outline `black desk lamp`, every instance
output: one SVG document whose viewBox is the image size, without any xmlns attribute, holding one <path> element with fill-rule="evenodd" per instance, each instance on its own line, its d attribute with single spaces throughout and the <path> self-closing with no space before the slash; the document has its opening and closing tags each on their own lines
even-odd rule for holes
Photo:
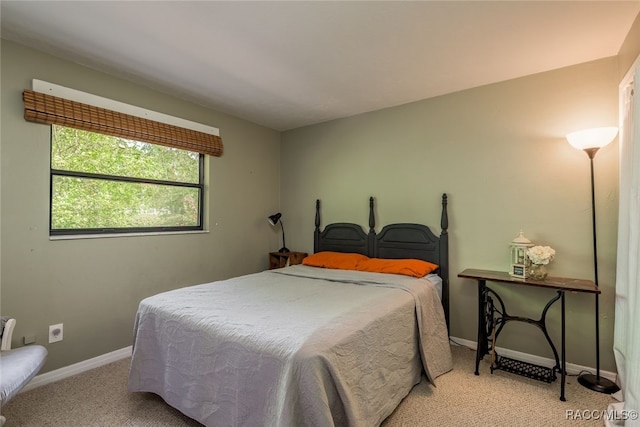
<svg viewBox="0 0 640 427">
<path fill-rule="evenodd" d="M 590 129 L 574 132 L 567 135 L 567 139 L 572 146 L 578 149 L 584 150 L 590 159 L 591 183 L 592 215 L 593 237 L 593 244 L 595 284 L 598 288 L 598 272 L 597 255 L 596 232 L 596 221 L 593 160 L 598 150 L 611 142 L 616 136 L 618 132 L 618 127 L 603 127 L 601 128 Z M 620 388 L 613 382 L 600 376 L 599 311 L 599 294 L 595 294 L 596 360 L 596 374 L 583 374 L 578 377 L 578 382 L 585 387 L 601 393 L 610 394 L 617 392 Z"/>
<path fill-rule="evenodd" d="M 288 248 L 286 248 L 285 239 L 284 227 L 282 222 L 281 220 L 282 214 L 280 213 L 276 213 L 276 214 L 269 216 L 268 219 L 269 223 L 273 226 L 276 226 L 278 222 L 280 223 L 282 231 L 283 247 L 279 249 L 278 253 L 279 252 L 284 253 L 290 252 Z"/>
</svg>

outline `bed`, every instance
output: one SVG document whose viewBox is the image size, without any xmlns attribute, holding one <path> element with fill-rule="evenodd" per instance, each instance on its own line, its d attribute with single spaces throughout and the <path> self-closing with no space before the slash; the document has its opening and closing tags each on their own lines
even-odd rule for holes
<svg viewBox="0 0 640 427">
<path fill-rule="evenodd" d="M 452 368 L 448 334 L 448 240 L 447 195 L 442 195 L 441 236 L 435 236 L 427 226 L 407 223 L 387 225 L 375 233 L 374 198 L 369 199 L 369 232 L 355 223 L 333 223 L 320 230 L 320 202 L 316 200 L 314 255 L 336 254 L 376 261 L 417 259 L 436 264 L 438 269 L 424 277 L 347 269 L 323 268 L 307 265 L 297 265 L 165 292 L 145 299 L 140 303 L 134 324 L 134 343 L 129 378 L 129 391 L 155 393 L 184 414 L 208 426 L 378 426 L 424 376 L 431 382 Z"/>
</svg>

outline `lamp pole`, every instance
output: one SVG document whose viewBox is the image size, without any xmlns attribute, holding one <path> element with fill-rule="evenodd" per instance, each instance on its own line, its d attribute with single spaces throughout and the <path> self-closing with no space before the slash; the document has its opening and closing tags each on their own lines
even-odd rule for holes
<svg viewBox="0 0 640 427">
<path fill-rule="evenodd" d="M 282 232 L 283 246 L 279 251 L 279 252 L 284 253 L 286 253 L 290 252 L 288 248 L 286 246 L 285 235 L 283 223 L 281 219 L 279 221 L 281 226 Z"/>
<path fill-rule="evenodd" d="M 599 321 L 599 294 L 595 293 L 595 310 L 596 314 L 595 318 L 596 338 L 596 374 L 583 374 L 578 377 L 578 382 L 585 387 L 601 393 L 611 394 L 616 392 L 620 389 L 616 384 L 609 380 L 600 376 L 600 362 Z M 599 288 L 598 275 L 597 241 L 596 224 L 595 193 L 594 166 L 593 160 L 600 147 L 594 147 L 584 149 L 590 160 L 591 195 L 592 209 L 593 250 L 594 260 L 594 282 L 597 288 Z"/>
</svg>

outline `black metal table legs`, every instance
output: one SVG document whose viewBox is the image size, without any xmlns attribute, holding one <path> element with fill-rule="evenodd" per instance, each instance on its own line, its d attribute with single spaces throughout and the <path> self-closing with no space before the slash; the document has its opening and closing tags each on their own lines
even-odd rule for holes
<svg viewBox="0 0 640 427">
<path fill-rule="evenodd" d="M 488 338 L 486 334 L 486 321 L 485 316 L 487 292 L 486 291 L 486 280 L 478 280 L 478 319 L 477 342 L 476 358 L 475 371 L 475 375 L 479 375 L 479 365 L 480 361 L 488 351 Z"/>
<path fill-rule="evenodd" d="M 565 331 L 565 294 L 564 290 L 558 290 L 556 295 L 550 299 L 542 311 L 540 319 L 533 319 L 517 316 L 512 316 L 507 313 L 504 303 L 498 294 L 486 286 L 486 280 L 478 280 L 478 325 L 475 375 L 479 375 L 479 364 L 485 355 L 491 352 L 493 356 L 491 364 L 491 372 L 498 369 L 525 376 L 530 378 L 547 382 L 556 381 L 556 370 L 561 374 L 561 385 L 560 400 L 565 402 L 566 358 Z M 534 325 L 540 329 L 553 352 L 556 364 L 552 369 L 520 361 L 497 355 L 495 348 L 495 344 L 500 333 L 506 324 L 511 321 L 518 321 Z M 547 330 L 546 323 L 546 317 L 549 309 L 557 300 L 561 300 L 561 352 L 560 356 Z M 499 308 L 495 306 L 493 297 L 499 302 Z"/>
</svg>

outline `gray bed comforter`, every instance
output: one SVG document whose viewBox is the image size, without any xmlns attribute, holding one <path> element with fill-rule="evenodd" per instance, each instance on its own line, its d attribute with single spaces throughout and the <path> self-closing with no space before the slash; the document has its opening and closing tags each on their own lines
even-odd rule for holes
<svg viewBox="0 0 640 427">
<path fill-rule="evenodd" d="M 395 275 L 324 269 L 299 265 L 171 291 L 147 298 L 140 303 L 135 322 L 133 355 L 130 369 L 129 390 L 157 393 L 170 405 L 207 426 L 378 426 L 395 408 L 425 373 L 430 381 L 453 368 L 442 306 L 435 290 L 428 280 Z"/>
</svg>

